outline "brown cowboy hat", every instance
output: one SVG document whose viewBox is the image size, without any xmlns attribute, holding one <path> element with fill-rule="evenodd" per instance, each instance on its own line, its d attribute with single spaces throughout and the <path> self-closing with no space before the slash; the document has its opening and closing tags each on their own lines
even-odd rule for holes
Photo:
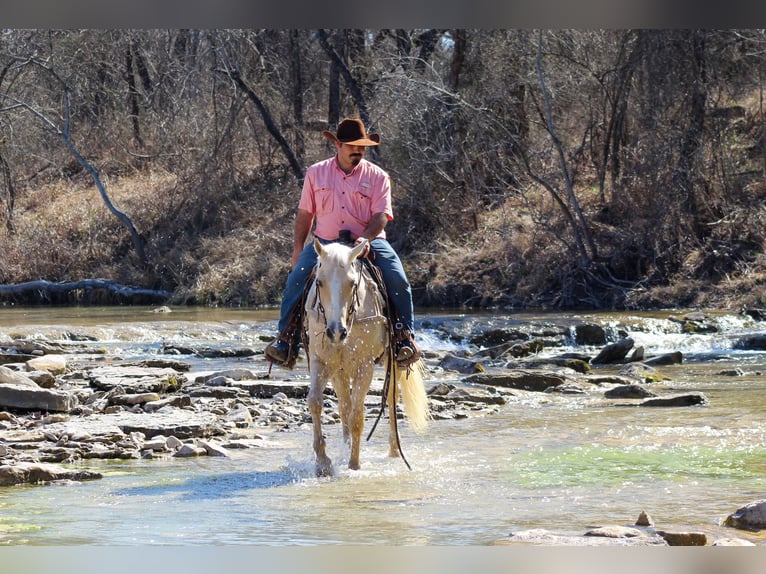
<svg viewBox="0 0 766 574">
<path fill-rule="evenodd" d="M 344 118 L 338 125 L 336 134 L 326 130 L 322 132 L 323 136 L 331 141 L 353 145 L 362 146 L 375 146 L 380 144 L 380 137 L 378 133 L 367 134 L 362 120 L 357 118 Z"/>
</svg>

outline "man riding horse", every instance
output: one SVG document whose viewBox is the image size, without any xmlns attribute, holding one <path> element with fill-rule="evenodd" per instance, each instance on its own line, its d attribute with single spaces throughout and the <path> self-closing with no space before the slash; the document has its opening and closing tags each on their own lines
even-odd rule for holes
<svg viewBox="0 0 766 574">
<path fill-rule="evenodd" d="M 332 157 L 314 164 L 307 169 L 295 221 L 292 265 L 282 297 L 278 329 L 280 334 L 265 350 L 266 357 L 272 362 L 288 366 L 293 366 L 299 344 L 302 319 L 302 299 L 307 282 L 317 261 L 317 254 L 313 242 L 306 242 L 314 224 L 314 235 L 322 245 L 348 238 L 354 246 L 366 239 L 369 243 L 364 254 L 370 257 L 381 273 L 391 307 L 387 312 L 394 326 L 395 360 L 404 367 L 420 359 L 420 351 L 414 340 L 414 312 L 410 285 L 399 257 L 386 238 L 385 227 L 393 218 L 390 177 L 386 171 L 364 158 L 366 148 L 380 144 L 380 134 L 367 134 L 363 122 L 357 118 L 345 118 L 338 124 L 336 134 L 324 130 L 322 135 L 334 143 L 337 153 Z"/>
</svg>

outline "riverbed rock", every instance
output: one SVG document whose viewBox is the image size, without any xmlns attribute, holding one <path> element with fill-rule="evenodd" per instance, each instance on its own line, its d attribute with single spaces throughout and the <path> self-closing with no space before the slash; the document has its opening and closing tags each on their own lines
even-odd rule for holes
<svg viewBox="0 0 766 574">
<path fill-rule="evenodd" d="M 183 387 L 187 382 L 186 376 L 174 369 L 166 368 L 140 367 L 131 366 L 123 367 L 106 366 L 93 368 L 87 372 L 87 376 L 92 386 L 98 389 L 107 391 L 119 386 L 129 393 L 142 393 L 153 392 L 160 393 L 176 391 Z"/>
<path fill-rule="evenodd" d="M 636 526 L 649 527 L 654 527 L 654 521 L 652 517 L 646 511 L 642 511 L 636 521 Z"/>
<path fill-rule="evenodd" d="M 711 546 L 757 546 L 752 542 L 744 539 L 733 537 L 728 537 L 726 538 L 718 539 L 713 542 Z"/>
<path fill-rule="evenodd" d="M 683 353 L 679 351 L 675 351 L 675 352 L 663 354 L 646 359 L 642 362 L 647 365 L 664 365 L 683 364 Z"/>
<path fill-rule="evenodd" d="M 502 387 L 538 392 L 545 392 L 547 389 L 568 383 L 577 383 L 576 378 L 562 371 L 534 370 L 513 369 L 515 370 L 479 373 L 471 375 L 463 379 L 465 382 L 487 386 Z"/>
<path fill-rule="evenodd" d="M 0 408 L 39 411 L 69 412 L 76 403 L 76 399 L 70 392 L 45 389 L 40 387 L 28 377 L 4 366 L 0 366 Z"/>
<path fill-rule="evenodd" d="M 588 346 L 605 345 L 607 340 L 606 337 L 606 330 L 600 325 L 592 323 L 579 323 L 573 327 L 575 344 L 579 345 Z"/>
<path fill-rule="evenodd" d="M 439 366 L 446 371 L 454 371 L 463 374 L 470 374 L 480 372 L 484 370 L 479 360 L 459 356 L 452 354 L 448 354 L 443 357 L 439 363 Z"/>
<path fill-rule="evenodd" d="M 622 362 L 634 345 L 633 339 L 629 338 L 623 338 L 616 342 L 605 346 L 591 361 L 592 364 L 603 364 Z"/>
<path fill-rule="evenodd" d="M 74 470 L 66 469 L 58 465 L 43 463 L 31 463 L 22 462 L 12 465 L 4 465 L 0 466 L 0 486 L 8 486 L 17 484 L 34 483 L 43 483 L 62 480 L 69 480 L 76 481 L 100 479 L 102 475 L 96 472 L 84 470 Z"/>
<path fill-rule="evenodd" d="M 723 526 L 752 531 L 759 531 L 766 528 L 766 499 L 761 499 L 747 504 L 728 516 L 723 522 Z"/>
<path fill-rule="evenodd" d="M 644 383 L 651 383 L 666 380 L 670 380 L 670 378 L 664 375 L 651 366 L 640 362 L 635 362 L 620 368 L 619 375 L 624 377 L 628 377 Z"/>
<path fill-rule="evenodd" d="M 766 350 L 766 334 L 757 334 L 753 335 L 749 335 L 741 337 L 734 343 L 734 348 L 742 350 Z"/>
<path fill-rule="evenodd" d="M 700 532 L 670 532 L 659 530 L 655 533 L 660 536 L 667 542 L 669 546 L 707 546 L 707 534 Z"/>
<path fill-rule="evenodd" d="M 187 439 L 195 437 L 208 437 L 219 433 L 218 418 L 214 413 L 204 411 L 200 412 L 168 406 L 164 406 L 158 413 L 152 413 L 123 411 L 105 414 L 97 414 L 65 422 L 48 425 L 48 431 L 60 433 L 71 432 L 87 432 L 94 436 L 129 434 L 133 432 L 140 432 L 148 439 L 158 435 L 168 436 L 172 435 L 182 439 Z"/>
<path fill-rule="evenodd" d="M 579 535 L 559 534 L 543 529 L 531 529 L 513 533 L 507 538 L 494 541 L 492 545 L 532 545 L 555 546 L 668 546 L 667 542 L 658 535 L 649 535 L 635 529 L 639 533 L 635 535 L 610 536 L 602 535 Z"/>
<path fill-rule="evenodd" d="M 199 376 L 195 378 L 194 382 L 200 384 L 213 384 L 214 386 L 216 380 L 227 379 L 231 381 L 254 380 L 264 378 L 266 375 L 259 375 L 249 369 L 239 368 L 237 369 L 229 369 L 222 371 L 217 371 L 210 374 Z"/>
<path fill-rule="evenodd" d="M 637 384 L 631 384 L 627 385 L 620 385 L 606 391 L 603 395 L 607 398 L 636 399 L 639 398 L 656 397 L 656 394 Z"/>
<path fill-rule="evenodd" d="M 592 529 L 585 532 L 583 536 L 597 536 L 611 538 L 627 538 L 640 537 L 644 535 L 643 531 L 635 528 L 615 525 L 609 525 Z"/>
<path fill-rule="evenodd" d="M 28 371 L 46 371 L 54 375 L 66 373 L 67 367 L 67 362 L 65 356 L 58 354 L 46 355 L 30 359 L 25 362 Z"/>
<path fill-rule="evenodd" d="M 647 399 L 639 403 L 638 406 L 645 407 L 675 407 L 698 406 L 704 406 L 708 404 L 708 400 L 704 393 L 698 392 L 688 392 L 671 395 L 656 397 Z"/>
<path fill-rule="evenodd" d="M 33 380 L 36 384 L 42 388 L 50 389 L 54 387 L 56 383 L 56 379 L 54 375 L 47 371 L 31 371 L 24 374 L 30 379 Z"/>
</svg>

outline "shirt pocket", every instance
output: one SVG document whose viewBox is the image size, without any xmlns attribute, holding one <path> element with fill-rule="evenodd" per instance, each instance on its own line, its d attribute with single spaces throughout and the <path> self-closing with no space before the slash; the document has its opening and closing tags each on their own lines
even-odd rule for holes
<svg viewBox="0 0 766 574">
<path fill-rule="evenodd" d="M 368 221 L 372 215 L 371 211 L 372 199 L 370 191 L 366 190 L 358 190 L 352 193 L 352 206 L 355 212 L 356 217 L 363 221 Z"/>
<path fill-rule="evenodd" d="M 318 214 L 324 214 L 331 213 L 334 208 L 334 195 L 331 189 L 320 187 L 315 190 L 315 209 Z"/>
</svg>

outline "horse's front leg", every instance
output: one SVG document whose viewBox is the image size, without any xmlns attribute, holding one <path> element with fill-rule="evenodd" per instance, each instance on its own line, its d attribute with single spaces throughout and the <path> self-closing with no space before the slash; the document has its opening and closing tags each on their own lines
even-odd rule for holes
<svg viewBox="0 0 766 574">
<path fill-rule="evenodd" d="M 341 371 L 337 372 L 333 381 L 333 389 L 338 400 L 338 410 L 342 425 L 343 437 L 344 442 L 348 444 L 350 440 L 350 431 L 349 424 L 351 408 L 351 394 L 350 385 L 347 374 L 341 367 Z"/>
<path fill-rule="evenodd" d="M 366 411 L 365 406 L 365 399 L 372 381 L 373 373 L 373 363 L 365 364 L 359 366 L 355 377 L 352 382 L 351 399 L 351 408 L 349 418 L 349 427 L 351 438 L 349 463 L 348 465 L 350 469 L 357 470 L 360 468 L 360 458 L 361 438 L 363 431 Z"/>
<path fill-rule="evenodd" d="M 327 379 L 324 367 L 316 357 L 312 357 L 311 384 L 307 402 L 312 419 L 313 427 L 313 446 L 316 457 L 316 472 L 317 476 L 332 476 L 332 463 L 326 452 L 326 442 L 322 430 L 321 420 L 324 401 L 324 397 L 323 393 L 327 383 Z"/>
</svg>

